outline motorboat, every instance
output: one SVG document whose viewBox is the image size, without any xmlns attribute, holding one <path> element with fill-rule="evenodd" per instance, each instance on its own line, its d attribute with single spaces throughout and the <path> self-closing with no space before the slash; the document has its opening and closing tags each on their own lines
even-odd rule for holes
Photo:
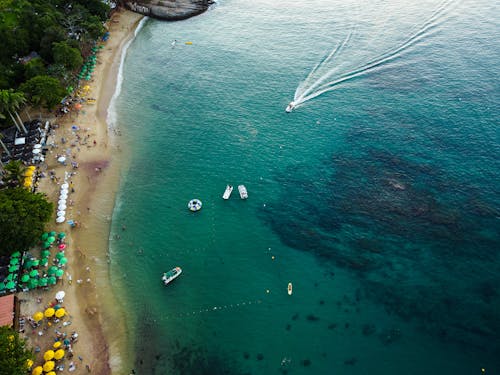
<svg viewBox="0 0 500 375">
<path fill-rule="evenodd" d="M 286 108 L 285 111 L 288 113 L 292 112 L 295 107 L 296 107 L 296 103 L 293 101 L 291 101 Z"/>
<path fill-rule="evenodd" d="M 231 185 L 227 185 L 224 193 L 222 197 L 222 198 L 226 200 L 229 199 L 230 196 L 233 190 L 233 186 Z"/>
<path fill-rule="evenodd" d="M 163 273 L 162 280 L 165 285 L 167 285 L 172 281 L 178 277 L 182 273 L 182 269 L 180 267 L 176 267 L 171 270 L 167 272 Z"/>
<path fill-rule="evenodd" d="M 244 185 L 240 185 L 239 184 L 238 189 L 241 199 L 247 199 L 248 197 L 248 193 L 246 187 Z"/>
<path fill-rule="evenodd" d="M 292 295 L 293 291 L 293 287 L 291 281 L 289 284 L 288 282 L 288 287 L 287 289 L 288 295 Z"/>
</svg>

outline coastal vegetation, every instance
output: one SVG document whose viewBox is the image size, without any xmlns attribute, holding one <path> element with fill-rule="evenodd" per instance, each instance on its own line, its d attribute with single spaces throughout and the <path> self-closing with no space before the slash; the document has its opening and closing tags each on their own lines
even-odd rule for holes
<svg viewBox="0 0 500 375">
<path fill-rule="evenodd" d="M 0 244 L 0 255 L 9 255 L 18 250 L 24 250 L 36 244 L 37 240 L 43 232 L 45 225 L 51 217 L 53 210 L 53 204 L 47 200 L 45 194 L 41 193 L 33 193 L 21 187 L 13 187 L 0 190 Z"/>
<path fill-rule="evenodd" d="M 6 326 L 2 326 L 0 329 L 0 374 L 19 375 L 25 375 L 33 363 L 34 356 L 31 350 L 27 349 L 25 340 L 21 339 L 16 331 Z"/>
<path fill-rule="evenodd" d="M 0 128 L 11 125 L 17 121 L 12 114 L 25 104 L 50 110 L 54 108 L 66 94 L 70 94 L 77 82 L 76 73 L 98 38 L 105 32 L 104 23 L 107 19 L 110 9 L 108 5 L 99 0 L 0 0 L 0 37 L 2 44 L 0 51 L 0 114 Z"/>
</svg>

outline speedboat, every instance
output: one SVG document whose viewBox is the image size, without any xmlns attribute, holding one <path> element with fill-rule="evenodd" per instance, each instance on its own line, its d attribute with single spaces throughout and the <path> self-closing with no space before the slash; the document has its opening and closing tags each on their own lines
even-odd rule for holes
<svg viewBox="0 0 500 375">
<path fill-rule="evenodd" d="M 233 190 L 233 186 L 231 185 L 227 185 L 224 193 L 222 197 L 222 198 L 226 200 L 229 199 L 230 196 Z"/>
<path fill-rule="evenodd" d="M 296 105 L 297 104 L 293 101 L 289 103 L 285 110 L 288 113 L 292 112 Z"/>
<path fill-rule="evenodd" d="M 176 267 L 171 270 L 167 272 L 163 273 L 162 280 L 163 281 L 165 285 L 167 285 L 176 278 L 182 273 L 182 269 L 180 267 Z"/>
<path fill-rule="evenodd" d="M 248 197 L 248 193 L 246 187 L 244 185 L 240 185 L 239 184 L 238 189 L 241 199 L 247 199 Z"/>
<path fill-rule="evenodd" d="M 293 287 L 291 282 L 289 283 L 288 284 L 287 290 L 288 294 L 288 295 L 292 295 L 293 291 Z"/>
</svg>

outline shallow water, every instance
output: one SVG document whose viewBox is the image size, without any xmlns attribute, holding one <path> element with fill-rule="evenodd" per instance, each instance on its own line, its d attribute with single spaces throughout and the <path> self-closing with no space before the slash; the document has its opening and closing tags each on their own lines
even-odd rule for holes
<svg viewBox="0 0 500 375">
<path fill-rule="evenodd" d="M 416 4 L 389 1 L 361 4 L 322 0 L 281 4 L 263 0 L 255 2 L 223 1 L 202 16 L 171 24 L 148 20 L 130 47 L 124 66 L 123 90 L 117 102 L 117 119 L 123 145 L 133 157 L 123 174 L 110 241 L 113 287 L 127 307 L 136 339 L 131 345 L 139 374 L 307 374 L 355 373 L 464 374 L 499 371 L 499 227 L 498 126 L 500 95 L 498 80 L 498 5 L 485 1 L 427 1 Z M 220 199 L 226 184 L 246 184 L 250 199 L 241 201 L 235 189 L 229 202 Z M 283 111 L 301 81 L 305 100 L 289 115 Z M 161 273 L 178 265 L 184 269 L 181 277 L 167 287 L 160 282 Z M 199 213 L 188 212 L 186 203 L 194 197 L 204 201 Z M 293 282 L 293 296 L 287 296 L 287 282 Z"/>
</svg>

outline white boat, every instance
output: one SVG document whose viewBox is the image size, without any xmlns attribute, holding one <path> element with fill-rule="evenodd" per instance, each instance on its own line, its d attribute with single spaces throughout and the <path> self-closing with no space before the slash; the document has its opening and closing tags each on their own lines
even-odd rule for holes
<svg viewBox="0 0 500 375">
<path fill-rule="evenodd" d="M 188 202 L 188 206 L 189 210 L 193 211 L 194 212 L 198 211 L 202 208 L 202 204 L 201 200 L 197 199 L 192 199 L 192 200 Z"/>
<path fill-rule="evenodd" d="M 230 196 L 233 190 L 233 186 L 231 185 L 227 185 L 224 193 L 222 197 L 222 198 L 226 200 L 229 199 Z"/>
<path fill-rule="evenodd" d="M 287 290 L 288 294 L 288 295 L 292 295 L 293 291 L 293 287 L 291 282 L 289 283 L 288 284 Z"/>
<path fill-rule="evenodd" d="M 248 197 L 248 193 L 246 187 L 244 185 L 240 185 L 239 184 L 238 189 L 241 199 L 247 199 Z"/>
<path fill-rule="evenodd" d="M 165 285 L 167 285 L 176 278 L 182 273 L 182 269 L 180 267 L 176 267 L 171 270 L 167 272 L 163 273 L 162 280 L 163 281 Z"/>
<path fill-rule="evenodd" d="M 288 113 L 292 112 L 296 105 L 297 104 L 293 101 L 289 103 L 285 110 Z"/>
</svg>

